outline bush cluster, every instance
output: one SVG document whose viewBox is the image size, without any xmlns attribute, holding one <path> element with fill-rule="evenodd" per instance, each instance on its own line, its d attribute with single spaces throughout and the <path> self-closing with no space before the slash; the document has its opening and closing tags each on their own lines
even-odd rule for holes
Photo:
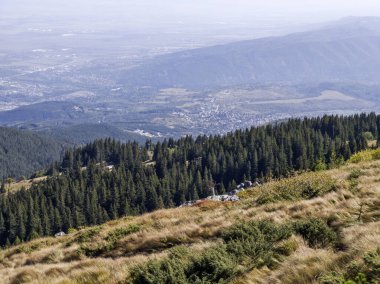
<svg viewBox="0 0 380 284">
<path fill-rule="evenodd" d="M 303 237 L 310 247 L 317 248 L 321 248 L 326 247 L 333 244 L 338 240 L 338 236 L 336 232 L 326 224 L 324 220 L 317 218 L 311 218 L 313 219 L 299 221 L 294 224 L 294 231 Z"/>
<path fill-rule="evenodd" d="M 135 224 L 133 224 L 126 227 L 117 228 L 110 232 L 109 233 L 105 239 L 108 241 L 116 241 L 123 237 L 140 231 L 140 226 Z"/>
<path fill-rule="evenodd" d="M 131 282 L 140 284 L 153 283 L 225 283 L 240 273 L 244 269 L 251 269 L 254 267 L 270 266 L 274 263 L 274 259 L 281 257 L 280 241 L 290 238 L 292 231 L 291 226 L 278 225 L 265 221 L 258 222 L 254 221 L 250 221 L 236 225 L 222 232 L 221 237 L 223 241 L 220 245 L 212 247 L 201 253 L 190 253 L 188 249 L 182 247 L 176 248 L 170 253 L 168 257 L 161 260 L 155 260 L 135 267 L 131 272 Z"/>
<path fill-rule="evenodd" d="M 325 194 L 336 189 L 337 187 L 337 181 L 327 174 L 318 172 L 311 172 L 305 174 L 273 182 L 270 182 L 243 194 L 243 197 L 256 197 L 257 204 L 264 204 L 287 200 L 292 200 L 294 201 L 304 199 L 311 199 Z"/>
<path fill-rule="evenodd" d="M 375 284 L 379 283 L 380 277 L 380 247 L 378 247 L 377 250 L 367 253 L 363 258 L 363 262 L 361 264 L 354 262 L 347 266 L 347 271 L 344 273 L 338 273 L 334 272 L 322 276 L 320 280 L 321 284 Z"/>
<path fill-rule="evenodd" d="M 351 157 L 349 160 L 350 163 L 358 163 L 368 161 L 379 160 L 380 158 L 380 148 L 376 149 L 370 149 L 361 151 L 351 156 Z"/>
<path fill-rule="evenodd" d="M 125 227 L 117 228 L 109 232 L 102 242 L 86 244 L 81 245 L 78 252 L 85 255 L 89 257 L 95 257 L 104 254 L 113 250 L 117 246 L 117 242 L 122 238 L 126 236 L 137 232 L 141 230 L 141 226 L 134 224 Z M 91 231 L 89 230 L 86 234 L 86 236 L 94 236 L 94 233 L 98 233 L 98 229 Z M 87 238 L 88 241 L 91 238 Z"/>
<path fill-rule="evenodd" d="M 358 169 L 354 169 L 349 175 L 347 179 L 349 183 L 350 187 L 350 188 L 352 191 L 357 190 L 359 183 L 359 177 L 363 175 L 365 173 L 362 170 Z"/>
</svg>

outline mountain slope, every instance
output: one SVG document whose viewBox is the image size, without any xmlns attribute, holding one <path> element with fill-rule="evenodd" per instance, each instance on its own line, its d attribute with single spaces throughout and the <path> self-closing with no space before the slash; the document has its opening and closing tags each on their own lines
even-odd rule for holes
<svg viewBox="0 0 380 284">
<path fill-rule="evenodd" d="M 45 168 L 54 161 L 58 160 L 61 156 L 63 148 L 62 144 L 50 138 L 33 133 L 10 128 L 0 127 L 0 178 L 12 177 L 17 178 L 23 175 L 25 176 L 29 176 L 37 171 Z"/>
<path fill-rule="evenodd" d="M 380 168 L 379 160 L 347 164 L 340 168 L 316 174 L 307 173 L 297 177 L 274 182 L 246 192 L 239 203 L 226 203 L 206 201 L 195 206 L 162 210 L 136 217 L 125 217 L 99 226 L 73 230 L 66 236 L 38 239 L 1 251 L 0 274 L 3 283 L 23 283 L 27 281 L 34 283 L 194 283 L 202 276 L 204 283 L 341 283 L 345 280 L 354 279 L 360 272 L 369 280 L 378 281 L 380 277 L 377 269 L 380 258 L 380 251 L 376 251 L 380 244 L 380 185 L 377 174 Z M 295 182 L 313 191 L 326 180 L 334 180 L 335 188 L 330 192 L 309 200 L 298 198 L 285 200 L 275 199 L 262 204 L 257 194 L 271 192 L 279 186 L 285 190 Z M 189 273 L 194 278 L 185 278 Z M 314 178 L 322 177 L 323 182 Z"/>
<path fill-rule="evenodd" d="M 121 143 L 111 139 L 98 140 L 79 148 L 66 151 L 61 163 L 54 163 L 47 171 L 48 176 L 40 182 L 32 184 L 28 190 L 14 191 L 0 195 L 0 245 L 14 244 L 40 236 L 50 236 L 62 230 L 66 232 L 71 228 L 100 224 L 122 216 L 141 214 L 163 208 L 178 206 L 187 201 L 205 198 L 211 195 L 213 186 L 216 193 L 224 194 L 237 188 L 237 184 L 248 181 L 260 181 L 288 176 L 295 172 L 331 167 L 341 164 L 354 153 L 376 143 L 378 139 L 380 116 L 363 114 L 348 117 L 328 116 L 310 119 L 294 119 L 277 124 L 236 131 L 224 136 L 200 136 L 195 139 L 191 137 L 185 137 L 178 140 L 170 139 L 161 143 L 154 144 L 148 143 L 142 146 L 135 142 Z M 312 191 L 301 196 L 314 196 Z"/>
<path fill-rule="evenodd" d="M 259 83 L 286 83 L 340 81 L 378 82 L 378 75 L 380 71 L 380 18 L 348 18 L 318 30 L 285 36 L 253 40 L 181 52 L 158 57 L 147 63 L 123 73 L 120 78 L 120 82 L 130 85 L 169 87 L 173 86 L 189 88 L 196 88 L 215 87 Z"/>
</svg>

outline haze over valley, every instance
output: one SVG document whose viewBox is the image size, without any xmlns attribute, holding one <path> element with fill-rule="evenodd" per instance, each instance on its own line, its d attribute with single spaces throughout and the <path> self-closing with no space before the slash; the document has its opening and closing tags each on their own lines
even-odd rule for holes
<svg viewBox="0 0 380 284">
<path fill-rule="evenodd" d="M 214 15 L 208 18 L 199 14 L 194 23 L 189 22 L 190 16 L 182 11 L 171 11 L 166 20 L 161 19 L 137 23 L 135 16 L 130 15 L 117 22 L 115 6 L 107 5 L 103 16 L 92 21 L 87 18 L 94 14 L 73 14 L 71 21 L 62 16 L 65 10 L 48 12 L 44 9 L 39 6 L 40 18 L 32 17 L 22 8 L 12 13 L 8 4 L 3 7 L 5 17 L 0 22 L 2 43 L 0 47 L 0 125 L 40 131 L 58 136 L 61 131 L 77 133 L 86 129 L 88 139 L 73 137 L 73 143 L 86 142 L 99 136 L 95 126 L 101 124 L 101 136 L 112 136 L 123 140 L 152 138 L 179 137 L 188 134 L 221 134 L 230 131 L 293 117 L 314 116 L 322 114 L 347 114 L 362 111 L 377 111 L 379 106 L 380 17 L 349 17 L 339 20 L 330 15 L 323 18 L 292 20 L 280 14 L 269 19 L 256 14 L 255 20 L 245 15 L 239 22 L 234 12 Z M 46 15 L 55 12 L 58 16 L 54 19 Z M 143 6 L 134 9 L 138 16 Z M 115 19 L 107 18 L 112 14 Z"/>
</svg>

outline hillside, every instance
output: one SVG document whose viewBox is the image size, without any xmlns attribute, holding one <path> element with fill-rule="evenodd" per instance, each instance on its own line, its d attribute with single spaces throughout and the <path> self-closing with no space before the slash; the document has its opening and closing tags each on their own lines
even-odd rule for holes
<svg viewBox="0 0 380 284">
<path fill-rule="evenodd" d="M 35 133 L 28 132 L 10 128 L 0 127 L 0 178 L 5 178 L 9 177 L 18 178 L 22 176 L 28 177 L 32 174 L 39 170 L 45 169 L 48 165 L 55 161 L 60 159 L 63 152 L 63 144 L 43 135 L 39 135 Z"/>
<path fill-rule="evenodd" d="M 367 278 L 368 282 L 348 282 L 353 283 L 378 283 L 380 279 L 379 269 L 380 251 L 380 182 L 378 178 L 380 165 L 376 151 L 355 155 L 350 162 L 338 168 L 318 173 L 308 173 L 278 181 L 273 181 L 243 193 L 240 202 L 230 203 L 206 201 L 194 206 L 162 210 L 134 217 L 125 217 L 97 226 L 77 230 L 71 229 L 66 236 L 37 239 L 5 250 L 0 253 L 0 277 L 4 283 L 198 283 L 263 283 L 347 283 L 343 281 Z M 311 194 L 308 199 L 301 192 Z"/>
<path fill-rule="evenodd" d="M 378 74 L 380 70 L 380 19 L 375 17 L 357 18 L 345 18 L 335 23 L 328 25 L 321 29 L 279 37 L 264 38 L 187 51 L 161 56 L 139 66 L 125 71 L 119 78 L 120 83 L 131 85 L 164 87 L 203 88 L 208 88 L 246 84 L 269 83 L 293 83 L 338 82 L 378 82 Z"/>
<path fill-rule="evenodd" d="M 0 194 L 0 246 L 15 244 L 41 236 L 50 236 L 61 230 L 66 232 L 71 228 L 101 224 L 122 216 L 141 214 L 164 208 L 169 208 L 181 205 L 186 201 L 192 201 L 210 196 L 215 188 L 216 194 L 224 194 L 237 188 L 238 184 L 247 181 L 257 181 L 262 182 L 275 178 L 287 177 L 296 172 L 334 167 L 340 165 L 358 151 L 365 149 L 369 146 L 375 146 L 378 140 L 380 117 L 372 113 L 345 117 L 331 116 L 309 119 L 295 119 L 271 125 L 236 131 L 224 136 L 211 136 L 185 137 L 178 140 L 171 139 L 156 143 L 148 143 L 142 146 L 135 142 L 122 143 L 111 139 L 97 140 L 80 148 L 67 150 L 61 162 L 54 163 L 46 172 L 47 178 L 39 182 L 33 183 L 29 189 Z"/>
</svg>

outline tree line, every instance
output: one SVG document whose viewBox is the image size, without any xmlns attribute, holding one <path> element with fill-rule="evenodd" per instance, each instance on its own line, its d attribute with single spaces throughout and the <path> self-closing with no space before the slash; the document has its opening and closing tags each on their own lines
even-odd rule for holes
<svg viewBox="0 0 380 284">
<path fill-rule="evenodd" d="M 123 143 L 110 139 L 97 140 L 81 148 L 68 150 L 61 161 L 52 164 L 46 173 L 50 176 L 47 180 L 16 192 L 0 194 L 0 246 L 14 244 L 41 236 L 51 235 L 61 230 L 66 231 L 70 228 L 99 224 L 122 216 L 140 214 L 162 208 L 177 206 L 188 200 L 194 200 L 211 195 L 213 186 L 217 193 L 224 193 L 235 188 L 237 184 L 246 180 L 264 180 L 289 176 L 298 171 L 325 169 L 342 163 L 354 153 L 368 147 L 368 140 L 378 140 L 380 125 L 380 116 L 372 113 L 349 116 L 325 116 L 317 118 L 292 119 L 288 121 L 242 130 L 238 130 L 225 135 L 202 136 L 194 137 L 189 136 L 178 139 L 170 139 L 155 143 L 148 141 L 143 145 L 133 142 Z"/>
</svg>

